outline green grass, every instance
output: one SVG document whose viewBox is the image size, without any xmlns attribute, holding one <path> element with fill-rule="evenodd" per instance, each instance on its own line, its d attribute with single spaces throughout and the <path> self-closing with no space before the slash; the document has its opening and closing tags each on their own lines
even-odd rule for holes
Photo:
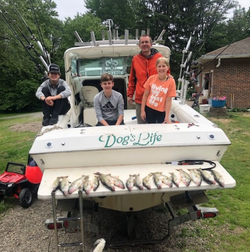
<svg viewBox="0 0 250 252">
<path fill-rule="evenodd" d="M 209 237 L 209 251 L 220 252 L 242 252 L 249 251 L 250 243 L 250 220 L 249 216 L 250 210 L 250 165 L 249 161 L 250 153 L 250 133 L 249 129 L 250 123 L 250 113 L 236 112 L 231 112 L 228 118 L 221 119 L 215 118 L 208 118 L 222 128 L 232 143 L 223 157 L 221 163 L 236 181 L 236 187 L 232 189 L 225 189 L 211 190 L 206 193 L 210 201 L 205 206 L 215 207 L 219 210 L 219 214 L 216 218 L 203 220 L 200 222 L 207 227 L 203 229 L 197 229 L 197 231 L 191 234 L 184 228 L 181 235 L 182 237 L 194 235 L 199 239 L 202 237 Z M 13 131 L 11 127 L 17 124 L 25 124 L 36 120 L 41 122 L 41 118 L 27 117 L 22 118 L 6 119 L 0 119 L 0 171 L 3 172 L 8 161 L 27 163 L 27 158 L 29 150 L 36 134 L 35 132 L 23 131 Z M 14 199 L 8 198 L 2 203 L 0 203 L 0 214 L 13 205 Z M 185 251 L 193 251 L 188 249 L 188 244 L 183 244 L 188 250 Z M 202 248 L 197 249 L 197 251 L 202 251 Z"/>
<path fill-rule="evenodd" d="M 218 234 L 217 238 L 211 240 L 210 247 L 211 251 L 225 251 L 229 252 L 242 251 L 249 251 L 250 241 L 249 233 L 250 231 L 250 220 L 249 216 L 250 210 L 250 163 L 249 165 L 250 150 L 249 146 L 250 140 L 250 134 L 249 130 L 250 120 L 250 113 L 244 113 L 238 112 L 236 113 L 230 113 L 229 118 L 223 119 L 209 118 L 214 122 L 221 128 L 222 128 L 232 143 L 223 157 L 221 163 L 236 181 L 236 187 L 232 189 L 211 190 L 206 193 L 209 199 L 207 205 L 216 207 L 220 213 L 216 218 L 208 220 L 210 226 L 213 226 Z M 204 235 L 209 235 L 208 233 Z"/>
<path fill-rule="evenodd" d="M 23 125 L 28 125 L 34 122 L 41 121 L 41 117 L 25 116 L 23 117 L 11 118 L 15 115 L 10 114 L 11 119 L 5 119 L 8 115 L 4 114 L 0 116 L 0 144 L 1 148 L 0 149 L 0 175 L 5 171 L 6 166 L 9 161 L 14 162 L 20 163 L 27 164 L 28 154 L 37 132 L 33 132 L 28 130 L 23 130 Z M 0 203 L 0 213 L 1 213 L 13 205 L 15 200 L 11 198 L 5 197 L 3 202 Z M 31 126 L 26 129 L 31 127 Z"/>
</svg>

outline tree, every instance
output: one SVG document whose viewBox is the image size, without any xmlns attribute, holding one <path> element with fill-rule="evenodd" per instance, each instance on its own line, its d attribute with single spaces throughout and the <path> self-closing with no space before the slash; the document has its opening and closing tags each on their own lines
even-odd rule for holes
<svg viewBox="0 0 250 252">
<path fill-rule="evenodd" d="M 116 0 L 85 0 L 86 6 L 89 11 L 104 20 L 111 17 L 116 25 L 121 24 L 122 29 L 136 28 L 143 30 L 150 29 L 150 34 L 153 39 L 157 38 L 162 30 L 166 29 L 165 41 L 165 45 L 169 46 L 172 52 L 171 63 L 172 74 L 177 77 L 183 51 L 191 34 L 193 36 L 192 49 L 197 57 L 204 53 L 206 48 L 206 44 L 216 26 L 225 20 L 225 15 L 228 10 L 234 6 L 231 1 L 221 0 L 139 0 L 135 1 L 123 0 L 124 1 Z M 201 46 L 197 41 L 203 41 L 204 43 L 203 47 L 199 47 Z M 129 15 L 121 15 L 119 13 L 129 13 Z M 133 21 L 131 25 L 131 20 Z"/>
<path fill-rule="evenodd" d="M 135 10 L 137 9 L 135 8 L 140 1 L 138 0 L 85 0 L 85 5 L 88 10 L 88 12 L 101 19 L 102 22 L 108 19 L 112 19 L 113 21 L 114 27 L 111 28 L 119 28 L 119 32 L 120 31 L 124 34 L 125 29 L 129 29 L 131 31 L 135 31 L 136 15 Z"/>
<path fill-rule="evenodd" d="M 39 40 L 43 42 L 44 48 L 46 51 L 51 45 L 51 35 L 55 34 L 61 24 L 59 20 L 54 17 L 58 14 L 53 10 L 56 6 L 54 2 L 47 0 L 43 1 L 39 0 L 34 1 L 22 0 L 14 0 L 16 1 L 6 0 L 1 2 L 1 14 L 0 25 L 3 29 L 2 38 L 0 42 L 0 55 L 1 59 L 0 66 L 0 80 L 1 84 L 0 97 L 0 110 L 5 111 L 20 111 L 34 109 L 38 107 L 38 101 L 35 97 L 35 91 L 42 80 L 43 73 L 46 69 L 38 57 L 40 56 L 45 58 L 37 42 L 38 38 L 32 34 L 39 34 Z M 41 72 L 38 71 L 40 68 Z"/>
<path fill-rule="evenodd" d="M 233 17 L 228 20 L 227 27 L 227 31 L 226 35 L 229 41 L 238 41 L 250 36 L 250 29 L 249 31 L 250 23 L 250 7 L 248 11 L 246 11 L 245 8 L 241 8 L 243 9 L 236 8 L 233 14 Z"/>
</svg>

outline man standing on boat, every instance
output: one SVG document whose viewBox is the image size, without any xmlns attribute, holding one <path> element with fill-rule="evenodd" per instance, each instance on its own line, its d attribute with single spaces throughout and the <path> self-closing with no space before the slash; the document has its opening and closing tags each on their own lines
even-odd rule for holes
<svg viewBox="0 0 250 252">
<path fill-rule="evenodd" d="M 37 98 L 41 100 L 43 109 L 43 116 L 44 114 L 42 125 L 44 126 L 57 124 L 58 120 L 58 116 L 66 114 L 70 108 L 70 104 L 69 103 L 68 98 L 71 94 L 71 91 L 67 83 L 62 79 L 60 79 L 60 70 L 59 66 L 55 64 L 51 64 L 49 67 L 48 79 L 41 84 L 36 93 Z"/>
<path fill-rule="evenodd" d="M 146 122 L 141 119 L 141 107 L 142 99 L 144 92 L 144 85 L 147 80 L 149 76 L 157 74 L 156 67 L 156 62 L 158 58 L 163 56 L 156 49 L 152 48 L 152 40 L 150 36 L 145 34 L 140 37 L 139 42 L 139 46 L 141 50 L 139 54 L 135 55 L 132 60 L 131 68 L 128 86 L 127 93 L 129 105 L 133 105 L 133 97 L 135 92 L 136 113 L 137 121 L 138 125 Z"/>
</svg>

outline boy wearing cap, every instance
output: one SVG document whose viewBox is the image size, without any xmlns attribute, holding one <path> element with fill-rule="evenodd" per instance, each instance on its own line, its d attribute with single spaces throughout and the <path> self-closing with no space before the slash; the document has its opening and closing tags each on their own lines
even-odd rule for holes
<svg viewBox="0 0 250 252">
<path fill-rule="evenodd" d="M 71 95 L 71 91 L 67 83 L 62 79 L 60 79 L 60 70 L 59 66 L 55 64 L 51 64 L 49 67 L 48 79 L 41 84 L 36 93 L 36 97 L 42 101 L 43 113 L 43 119 L 42 126 L 53 125 L 58 122 L 58 116 L 66 114 L 70 108 L 69 102 L 67 98 Z"/>
</svg>

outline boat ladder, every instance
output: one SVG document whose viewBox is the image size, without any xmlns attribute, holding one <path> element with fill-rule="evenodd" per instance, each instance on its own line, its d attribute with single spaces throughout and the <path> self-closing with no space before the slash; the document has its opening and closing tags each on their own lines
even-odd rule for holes
<svg viewBox="0 0 250 252">
<path fill-rule="evenodd" d="M 52 201 L 54 229 L 56 246 L 56 252 L 59 252 L 59 248 L 64 247 L 73 247 L 77 246 L 82 247 L 82 251 L 85 252 L 84 232 L 84 228 L 83 209 L 83 204 L 82 191 L 80 190 L 78 191 L 79 201 L 79 213 L 80 213 L 79 217 L 57 217 L 56 205 L 56 201 L 55 192 L 53 192 L 51 193 L 52 197 Z M 61 223 L 66 221 L 80 221 L 81 239 L 81 241 L 77 242 L 67 243 L 63 243 L 59 242 L 58 226 L 57 228 L 58 223 Z"/>
</svg>

